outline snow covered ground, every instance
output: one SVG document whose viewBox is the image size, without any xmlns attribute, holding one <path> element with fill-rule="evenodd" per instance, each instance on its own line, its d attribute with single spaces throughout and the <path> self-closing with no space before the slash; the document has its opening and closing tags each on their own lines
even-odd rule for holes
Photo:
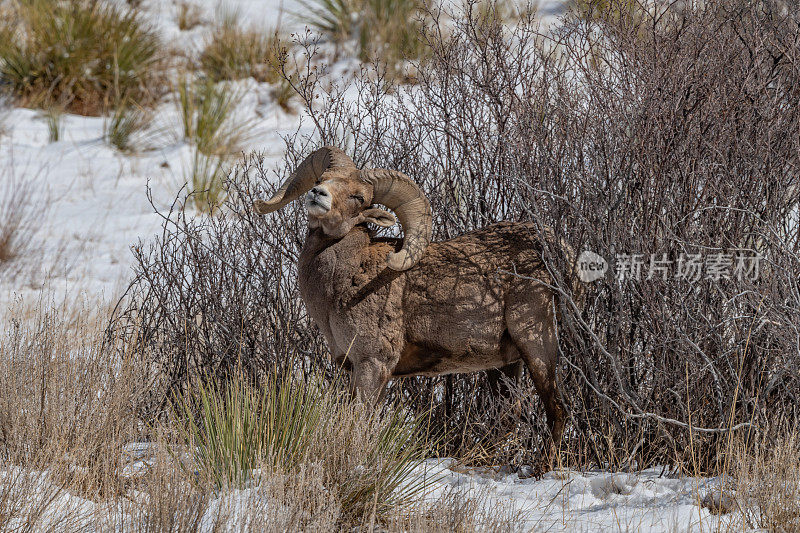
<svg viewBox="0 0 800 533">
<path fill-rule="evenodd" d="M 451 460 L 430 461 L 420 467 L 426 476 L 436 480 L 429 498 L 434 499 L 448 490 L 465 490 L 482 496 L 483 505 L 490 509 L 520 517 L 524 522 L 526 531 L 558 531 L 581 532 L 620 531 L 657 532 L 724 531 L 731 522 L 731 515 L 720 518 L 698 504 L 705 495 L 720 484 L 720 479 L 690 478 L 673 478 L 661 475 L 661 469 L 650 469 L 634 473 L 612 473 L 605 471 L 578 472 L 565 470 L 548 472 L 540 479 L 521 479 L 515 474 L 496 472 L 491 469 L 462 469 L 454 467 Z"/>
<path fill-rule="evenodd" d="M 543 479 L 521 479 L 515 474 L 500 474 L 487 469 L 464 471 L 455 467 L 452 460 L 428 460 L 418 467 L 418 475 L 428 480 L 425 499 L 431 503 L 453 492 L 466 493 L 478 501 L 482 511 L 503 519 L 511 519 L 520 531 L 553 532 L 602 532 L 613 531 L 682 533 L 687 532 L 738 530 L 735 515 L 715 516 L 697 504 L 702 495 L 720 483 L 719 479 L 677 479 L 663 476 L 655 469 L 629 474 L 601 472 L 554 471 L 545 475 Z M 98 530 L 112 524 L 123 530 L 131 528 L 131 516 L 123 514 L 117 506 L 87 500 L 59 489 L 45 473 L 0 470 L 0 482 L 7 477 L 25 475 L 35 482 L 25 485 L 32 505 L 50 502 L 39 525 L 44 528 L 65 522 L 74 530 Z M 264 509 L 281 503 L 266 500 L 258 484 L 241 489 L 219 493 L 208 502 L 200 522 L 200 531 L 238 531 L 245 526 L 248 509 Z M 125 471 L 130 476 L 145 467 L 146 459 L 140 459 Z"/>
<path fill-rule="evenodd" d="M 181 186 L 190 160 L 191 147 L 180 138 L 177 108 L 167 101 L 154 114 L 154 121 L 141 136 L 147 148 L 130 155 L 121 153 L 104 141 L 104 118 L 67 115 L 63 118 L 61 140 L 49 143 L 47 123 L 39 110 L 14 109 L 6 116 L 0 137 L 0 173 L 4 179 L 30 179 L 35 185 L 31 201 L 40 217 L 38 230 L 29 237 L 32 264 L 25 276 L 0 279 L 0 319 L 13 299 L 61 301 L 67 299 L 111 302 L 119 295 L 131 273 L 131 247 L 156 235 L 162 222 L 149 203 L 145 192 L 149 184 L 157 208 L 167 208 Z M 663 478 L 655 469 L 632 474 L 600 472 L 551 472 L 541 480 L 521 479 L 515 474 L 502 474 L 487 470 L 478 471 L 450 470 L 451 461 L 429 461 L 419 467 L 419 475 L 432 480 L 431 500 L 452 489 L 480 495 L 484 505 L 498 512 L 520 512 L 523 530 L 552 531 L 706 531 L 724 529 L 725 523 L 698 505 L 698 499 L 720 480 Z M 275 165 L 281 160 L 283 145 L 280 135 L 296 130 L 300 118 L 284 112 L 270 97 L 270 86 L 249 80 L 238 84 L 247 91 L 239 112 L 258 118 L 257 134 L 248 148 L 262 150 Z M 144 4 L 152 21 L 172 46 L 199 50 L 218 9 L 216 0 L 196 1 L 203 8 L 205 24 L 184 33 L 177 28 L 174 3 L 153 0 Z M 280 25 L 284 31 L 302 31 L 302 24 L 291 14 L 303 10 L 297 0 L 226 0 L 227 8 L 237 10 L 244 20 L 270 28 Z M 77 510 L 90 526 L 98 514 L 97 504 L 62 492 L 65 509 Z M 551 0 L 540 3 L 541 14 L 552 21 L 563 9 L 563 0 Z M 245 492 L 222 495 L 208 509 L 248 496 Z M 42 488 L 50 485 L 45 474 L 28 473 L 39 477 Z M 7 469 L 0 472 L 0 482 L 12 474 Z"/>
<path fill-rule="evenodd" d="M 151 188 L 155 204 L 159 209 L 167 208 L 181 187 L 192 160 L 190 145 L 180 139 L 178 128 L 180 123 L 174 104 L 164 103 L 153 115 L 159 118 L 140 136 L 158 139 L 158 147 L 132 154 L 123 154 L 104 140 L 104 118 L 67 115 L 62 119 L 62 133 L 59 142 L 48 142 L 48 126 L 41 112 L 27 109 L 13 109 L 6 118 L 6 133 L 0 137 L 0 170 L 7 179 L 25 180 L 34 183 L 31 210 L 41 216 L 27 246 L 35 262 L 24 277 L 0 279 L 0 304 L 17 297 L 34 298 L 43 293 L 56 302 L 64 298 L 115 299 L 129 277 L 132 257 L 130 247 L 142 239 L 146 241 L 159 231 L 161 220 L 147 200 L 147 186 Z M 267 100 L 268 88 L 251 81 L 238 83 L 249 89 L 238 111 L 261 117 L 250 148 L 262 151 L 277 162 L 281 157 L 283 145 L 280 134 L 295 131 L 298 119 Z"/>
</svg>

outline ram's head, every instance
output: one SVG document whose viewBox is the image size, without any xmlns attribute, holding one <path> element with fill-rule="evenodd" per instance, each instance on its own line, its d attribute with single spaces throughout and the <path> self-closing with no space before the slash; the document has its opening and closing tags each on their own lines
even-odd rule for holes
<svg viewBox="0 0 800 533">
<path fill-rule="evenodd" d="M 306 203 L 310 228 L 321 228 L 324 233 L 333 238 L 343 238 L 355 225 L 365 222 L 372 222 L 386 228 L 396 223 L 391 213 L 372 206 L 381 203 L 394 211 L 405 233 L 402 250 L 388 256 L 388 265 L 391 269 L 400 271 L 409 269 L 419 261 L 431 239 L 431 211 L 429 202 L 417 185 L 401 172 L 379 169 L 360 170 L 344 152 L 334 147 L 324 147 L 310 154 L 287 179 L 268 201 L 257 200 L 253 206 L 258 215 L 276 211 L 307 192 Z"/>
</svg>

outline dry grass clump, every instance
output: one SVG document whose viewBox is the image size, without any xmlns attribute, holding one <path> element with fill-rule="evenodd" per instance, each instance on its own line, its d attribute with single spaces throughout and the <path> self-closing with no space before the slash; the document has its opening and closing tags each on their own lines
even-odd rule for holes
<svg viewBox="0 0 800 533">
<path fill-rule="evenodd" d="M 28 167 L 20 171 L 15 169 L 12 156 L 6 167 L 2 172 L 3 177 L 0 181 L 0 278 L 13 281 L 29 275 L 34 275 L 40 264 L 38 260 L 42 251 L 36 239 L 45 221 L 49 208 L 49 203 L 44 195 L 36 195 L 41 171 L 31 171 Z"/>
<path fill-rule="evenodd" d="M 161 47 L 158 37 L 141 19 L 137 10 L 102 0 L 80 0 L 73 2 L 62 2 L 55 0 L 13 1 L 11 9 L 0 21 L 0 74 L 23 105 L 47 108 L 58 105 L 71 112 L 88 115 L 97 115 L 116 105 L 123 96 L 141 103 L 152 102 L 162 74 L 158 66 L 158 52 Z"/>
<path fill-rule="evenodd" d="M 277 32 L 270 32 L 254 27 L 246 30 L 241 26 L 235 13 L 222 14 L 223 19 L 214 29 L 210 40 L 201 53 L 200 64 L 202 70 L 211 80 L 235 80 L 251 77 L 260 82 L 275 83 L 279 78 L 278 61 L 280 53 L 281 42 Z"/>
<path fill-rule="evenodd" d="M 16 393 L 3 395 L 0 399 L 0 458 L 21 468 L 48 469 L 52 477 L 89 499 L 118 494 L 121 488 L 122 446 L 138 437 L 135 409 L 138 393 L 143 389 L 130 359 L 113 359 L 102 348 L 102 340 L 97 321 L 101 318 L 82 313 L 68 321 L 57 313 L 17 310 L 10 313 L 0 332 L 0 387 Z"/>
<path fill-rule="evenodd" d="M 409 513 L 393 516 L 387 526 L 388 531 L 395 532 L 452 533 L 492 533 L 496 532 L 513 533 L 527 531 L 523 513 L 502 505 L 486 506 L 484 493 L 469 497 L 458 491 L 448 491 L 436 500 L 411 508 Z"/>
<path fill-rule="evenodd" d="M 33 191 L 31 182 L 22 178 L 17 177 L 10 171 L 10 175 L 5 178 L 0 189 L 0 272 L 9 265 L 11 261 L 21 254 L 26 246 L 30 241 L 31 234 L 36 231 L 36 223 L 39 213 L 32 204 L 31 199 Z"/>
<path fill-rule="evenodd" d="M 175 460 L 162 440 L 157 439 L 150 452 L 143 457 L 148 461 L 135 475 L 126 478 L 125 492 L 122 497 L 106 501 L 107 508 L 98 514 L 99 529 L 108 530 L 151 531 L 157 532 L 170 531 L 197 531 L 203 523 L 212 526 L 218 523 L 215 517 L 208 512 L 208 507 L 213 495 L 212 487 L 201 487 L 196 484 L 190 475 L 176 466 Z"/>
<path fill-rule="evenodd" d="M 197 4 L 184 0 L 180 0 L 176 2 L 177 18 L 178 26 L 181 31 L 188 31 L 198 26 L 203 23 L 203 14 L 201 9 Z"/>
<path fill-rule="evenodd" d="M 0 530 L 45 530 L 52 528 L 166 531 L 204 530 L 329 531 L 386 526 L 412 516 L 424 493 L 414 470 L 425 449 L 418 425 L 396 410 L 372 414 L 330 383 L 286 375 L 252 385 L 240 375 L 231 381 L 197 382 L 178 398 L 170 417 L 145 425 L 140 408 L 159 369 L 142 364 L 126 345 L 104 331 L 107 310 L 55 309 L 46 312 L 16 305 L 0 326 L 0 386 L 15 393 L 0 395 Z"/>
<path fill-rule="evenodd" d="M 770 436 L 763 435 L 756 445 L 750 449 L 743 447 L 734 451 L 734 457 L 731 464 L 732 475 L 735 479 L 736 499 L 748 527 L 761 529 L 772 532 L 800 531 L 800 436 L 795 425 L 785 430 L 770 432 Z"/>
</svg>

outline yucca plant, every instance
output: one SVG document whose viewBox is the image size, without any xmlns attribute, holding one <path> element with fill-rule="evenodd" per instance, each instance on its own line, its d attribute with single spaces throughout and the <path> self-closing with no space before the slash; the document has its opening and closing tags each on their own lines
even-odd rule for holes
<svg viewBox="0 0 800 533">
<path fill-rule="evenodd" d="M 12 1 L 9 14 L 0 19 L 0 74 L 17 98 L 26 105 L 47 108 L 56 103 L 64 106 L 67 111 L 91 115 L 100 114 L 115 103 L 115 95 L 126 94 L 140 102 L 152 100 L 152 87 L 160 86 L 155 82 L 161 75 L 161 70 L 157 68 L 158 52 L 161 47 L 159 36 L 144 23 L 136 10 L 103 0 L 78 0 L 71 2 L 51 0 Z"/>
<path fill-rule="evenodd" d="M 185 425 L 179 426 L 180 437 L 193 455 L 193 465 L 204 478 L 219 486 L 239 486 L 249 478 L 263 454 L 263 419 L 260 414 L 262 400 L 256 392 L 239 380 L 232 380 L 224 390 L 212 380 L 208 380 L 197 385 L 190 395 L 178 398 L 176 405 L 178 417 L 185 420 Z"/>
<path fill-rule="evenodd" d="M 361 24 L 362 12 L 364 5 L 364 0 L 299 0 L 304 11 L 293 14 L 299 19 L 317 32 L 329 38 L 337 45 L 356 37 L 357 31 Z"/>
<path fill-rule="evenodd" d="M 183 138 L 193 145 L 192 161 L 185 179 L 191 188 L 191 199 L 198 210 L 213 213 L 222 202 L 225 196 L 224 179 L 226 162 L 232 155 L 241 150 L 242 146 L 251 136 L 254 123 L 252 118 L 237 120 L 234 113 L 241 99 L 242 92 L 208 79 L 191 80 L 184 77 L 179 80 L 177 88 L 178 97 L 177 102 L 181 117 Z"/>
<path fill-rule="evenodd" d="M 311 449 L 311 439 L 333 398 L 288 376 L 280 379 L 271 374 L 258 389 L 250 384 L 239 374 L 222 385 L 212 379 L 200 380 L 190 395 L 179 398 L 177 403 L 178 413 L 188 423 L 180 428 L 182 440 L 194 453 L 194 462 L 199 471 L 218 486 L 237 486 L 249 479 L 253 470 L 266 465 L 273 471 L 288 472 L 307 460 Z"/>
<path fill-rule="evenodd" d="M 279 377 L 272 374 L 254 388 L 242 375 L 235 375 L 223 384 L 211 379 L 199 380 L 188 394 L 177 398 L 172 417 L 179 429 L 179 442 L 191 455 L 190 467 L 197 471 L 199 480 L 226 487 L 239 486 L 252 479 L 256 470 L 263 476 L 298 472 L 302 465 L 312 463 L 323 467 L 325 486 L 333 493 L 345 516 L 355 523 L 367 516 L 380 516 L 417 498 L 424 488 L 423 482 L 413 474 L 426 449 L 421 438 L 420 426 L 398 409 L 383 414 L 375 412 L 343 395 L 338 386 L 325 385 L 321 378 L 316 377 L 306 380 L 289 373 Z"/>
<path fill-rule="evenodd" d="M 241 92 L 226 86 L 215 83 L 211 80 L 193 80 L 183 77 L 178 81 L 178 105 L 181 116 L 183 135 L 186 140 L 195 144 L 200 152 L 206 155 L 226 156 L 238 151 L 243 143 L 249 139 L 253 124 L 252 119 L 235 120 L 233 114 L 241 99 Z"/>
<path fill-rule="evenodd" d="M 422 57 L 425 47 L 420 39 L 422 4 L 420 0 L 366 0 L 364 6 L 364 20 L 359 37 L 361 59 L 365 61 L 377 59 L 381 60 L 389 66 L 395 68 L 404 60 Z"/>
<path fill-rule="evenodd" d="M 419 58 L 424 55 L 425 48 L 420 38 L 422 6 L 421 0 L 301 0 L 304 11 L 294 15 L 316 31 L 326 36 L 337 45 L 337 56 L 339 46 L 348 41 L 354 40 L 357 44 L 359 56 L 362 61 L 380 60 L 396 72 L 399 65 L 403 60 Z"/>
</svg>

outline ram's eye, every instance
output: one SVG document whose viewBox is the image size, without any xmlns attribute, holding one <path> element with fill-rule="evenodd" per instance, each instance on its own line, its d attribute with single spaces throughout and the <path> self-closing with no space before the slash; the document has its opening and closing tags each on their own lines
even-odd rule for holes
<svg viewBox="0 0 800 533">
<path fill-rule="evenodd" d="M 355 199 L 360 203 L 363 204 L 364 202 L 364 197 L 360 195 L 351 195 L 350 198 Z"/>
</svg>

